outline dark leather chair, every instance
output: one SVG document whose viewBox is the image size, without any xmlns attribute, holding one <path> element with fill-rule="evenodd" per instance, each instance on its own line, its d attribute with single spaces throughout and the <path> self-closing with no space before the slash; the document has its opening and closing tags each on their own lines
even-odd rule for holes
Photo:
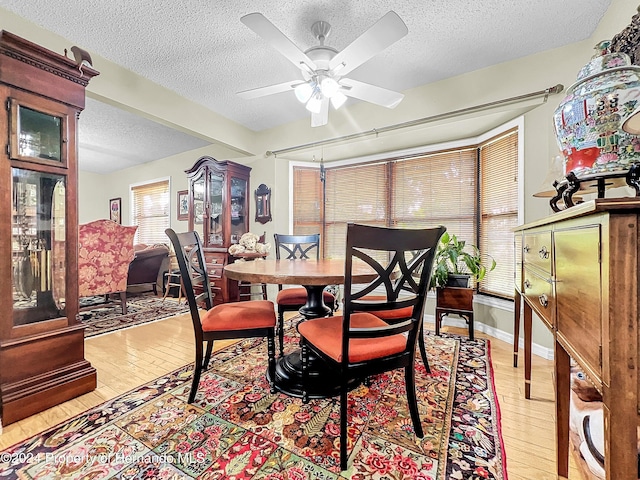
<svg viewBox="0 0 640 480">
<path fill-rule="evenodd" d="M 274 382 L 275 374 L 275 332 L 276 316 L 273 302 L 266 300 L 254 300 L 242 302 L 225 303 L 213 306 L 213 298 L 200 238 L 196 232 L 177 233 L 171 229 L 166 229 L 165 232 L 172 242 L 179 267 L 185 294 L 189 305 L 195 336 L 195 361 L 193 378 L 188 403 L 194 403 L 202 371 L 208 369 L 215 340 L 242 338 L 267 337 L 268 376 L 272 392 L 275 392 Z M 203 343 L 207 343 L 206 352 L 203 356 Z"/>
<path fill-rule="evenodd" d="M 309 385 L 308 365 L 311 351 L 332 366 L 340 380 L 340 463 L 342 471 L 347 469 L 347 438 L 348 408 L 347 395 L 349 382 L 403 367 L 410 414 L 416 436 L 423 437 L 415 391 L 414 359 L 423 320 L 423 312 L 438 242 L 446 228 L 442 227 L 426 229 L 396 229 L 353 224 L 347 225 L 343 315 L 309 320 L 299 323 L 297 328 L 301 338 L 302 385 Z M 354 261 L 361 261 L 371 266 L 378 274 L 377 280 L 365 285 L 352 283 L 351 274 Z M 370 312 L 397 311 L 412 308 L 410 317 L 391 325 Z M 384 290 L 381 300 L 366 299 L 375 290 Z M 303 401 L 308 402 L 308 395 L 303 391 Z"/>
<path fill-rule="evenodd" d="M 158 279 L 162 279 L 162 273 L 168 269 L 169 257 L 169 248 L 165 245 L 158 245 L 150 246 L 142 245 L 133 246 L 135 251 L 134 257 L 129 266 L 127 281 L 127 288 L 134 286 L 149 285 L 153 291 L 156 296 Z"/>
<path fill-rule="evenodd" d="M 314 258 L 318 261 L 320 253 L 320 234 L 302 235 L 286 235 L 274 233 L 276 259 L 301 260 Z M 278 314 L 278 323 L 277 328 L 279 343 L 279 354 L 283 357 L 284 327 L 284 312 L 290 312 L 297 311 L 307 303 L 307 290 L 303 287 L 295 287 L 283 289 L 283 285 L 278 285 L 278 293 L 275 301 L 277 306 Z M 332 313 L 336 308 L 336 299 L 334 295 L 327 291 L 323 291 L 323 302 L 329 307 Z"/>
</svg>

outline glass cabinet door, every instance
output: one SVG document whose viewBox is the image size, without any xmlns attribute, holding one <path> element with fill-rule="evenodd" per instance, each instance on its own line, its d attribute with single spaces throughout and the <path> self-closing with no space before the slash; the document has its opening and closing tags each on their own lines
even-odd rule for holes
<svg viewBox="0 0 640 480">
<path fill-rule="evenodd" d="M 237 243 L 242 235 L 247 232 L 245 217 L 248 211 L 247 194 L 247 181 L 244 179 L 232 177 L 231 180 L 230 190 L 231 194 L 230 203 L 231 231 L 231 243 Z"/>
<path fill-rule="evenodd" d="M 205 194 L 205 176 L 203 172 L 193 180 L 191 185 L 192 191 L 193 204 L 191 207 L 193 210 L 193 230 L 197 232 L 202 240 L 204 240 Z"/>
<path fill-rule="evenodd" d="M 53 111 L 47 111 L 41 108 L 36 109 L 26 103 L 11 99 L 11 121 L 12 125 L 11 146 L 11 156 L 15 159 L 57 164 L 66 164 L 66 115 Z"/>
<path fill-rule="evenodd" d="M 65 200 L 66 180 L 65 176 L 12 167 L 12 265 L 13 311 L 14 325 L 22 325 L 65 316 L 66 254 L 66 204 Z"/>
<path fill-rule="evenodd" d="M 215 173 L 210 171 L 209 188 L 210 217 L 209 218 L 209 239 L 208 244 L 213 246 L 216 245 L 224 245 L 224 227 L 222 211 L 223 213 L 223 197 L 224 175 Z"/>
</svg>

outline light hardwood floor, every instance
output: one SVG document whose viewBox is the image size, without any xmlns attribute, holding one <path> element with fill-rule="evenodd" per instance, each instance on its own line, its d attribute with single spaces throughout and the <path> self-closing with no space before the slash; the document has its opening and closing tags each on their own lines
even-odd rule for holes
<svg viewBox="0 0 640 480">
<path fill-rule="evenodd" d="M 98 385 L 96 390 L 26 419 L 4 427 L 0 440 L 0 451 L 43 430 L 153 379 L 193 361 L 193 333 L 189 315 L 180 316 L 86 340 L 85 345 L 86 357 L 98 371 Z M 523 367 L 513 368 L 512 345 L 490 338 L 496 390 L 501 412 L 503 437 L 507 459 L 508 475 L 510 480 L 555 480 L 555 413 L 552 377 L 553 363 L 535 356 L 532 362 L 532 399 L 524 400 Z M 569 479 L 576 480 L 583 478 L 572 457 L 570 463 L 571 469 Z M 443 331 L 465 334 L 464 330 L 443 326 Z M 230 343 L 216 342 L 216 349 Z"/>
</svg>

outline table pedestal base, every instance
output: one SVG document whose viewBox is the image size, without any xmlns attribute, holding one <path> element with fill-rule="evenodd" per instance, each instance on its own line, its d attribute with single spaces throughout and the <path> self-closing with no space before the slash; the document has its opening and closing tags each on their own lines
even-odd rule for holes
<svg viewBox="0 0 640 480">
<path fill-rule="evenodd" d="M 336 371 L 316 356 L 311 352 L 309 360 L 307 392 L 309 398 L 325 398 L 340 395 L 340 383 Z M 299 349 L 277 360 L 274 384 L 277 390 L 288 395 L 301 398 L 303 394 L 302 369 L 302 364 Z M 356 387 L 361 383 L 362 379 L 351 379 L 348 384 L 348 388 L 352 389 Z"/>
<path fill-rule="evenodd" d="M 311 350 L 309 355 L 308 376 L 306 391 L 309 398 L 325 398 L 340 395 L 340 379 L 334 367 L 328 364 Z M 288 395 L 302 398 L 304 389 L 303 384 L 301 353 L 299 349 L 278 359 L 276 364 L 274 384 L 277 390 Z M 328 316 L 332 313 L 331 308 L 324 304 L 323 297 L 324 285 L 304 285 L 307 292 L 307 302 L 299 311 L 305 321 Z M 348 381 L 348 388 L 352 389 L 360 385 L 363 379 L 353 379 Z"/>
</svg>

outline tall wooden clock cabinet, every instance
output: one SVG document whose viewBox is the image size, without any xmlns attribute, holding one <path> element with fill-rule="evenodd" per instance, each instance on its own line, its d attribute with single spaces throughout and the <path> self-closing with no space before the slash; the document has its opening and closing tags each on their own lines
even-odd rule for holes
<svg viewBox="0 0 640 480">
<path fill-rule="evenodd" d="M 78 308 L 77 258 L 78 238 L 77 187 L 77 122 L 85 103 L 85 86 L 98 72 L 87 66 L 79 68 L 75 61 L 5 31 L 0 31 L 0 96 L 3 108 L 0 118 L 0 134 L 3 141 L 0 156 L 0 298 L 2 305 L 0 315 L 0 419 L 4 426 L 96 388 L 96 371 L 84 357 L 84 328 L 77 318 Z"/>
<path fill-rule="evenodd" d="M 212 157 L 204 156 L 197 160 L 195 164 L 186 171 L 189 187 L 189 230 L 197 231 L 202 241 L 214 298 L 214 304 L 224 303 L 238 300 L 238 286 L 236 281 L 226 279 L 223 275 L 224 266 L 234 259 L 228 254 L 228 248 L 239 241 L 240 237 L 249 230 L 249 181 L 251 168 L 228 160 L 218 161 Z"/>
</svg>

